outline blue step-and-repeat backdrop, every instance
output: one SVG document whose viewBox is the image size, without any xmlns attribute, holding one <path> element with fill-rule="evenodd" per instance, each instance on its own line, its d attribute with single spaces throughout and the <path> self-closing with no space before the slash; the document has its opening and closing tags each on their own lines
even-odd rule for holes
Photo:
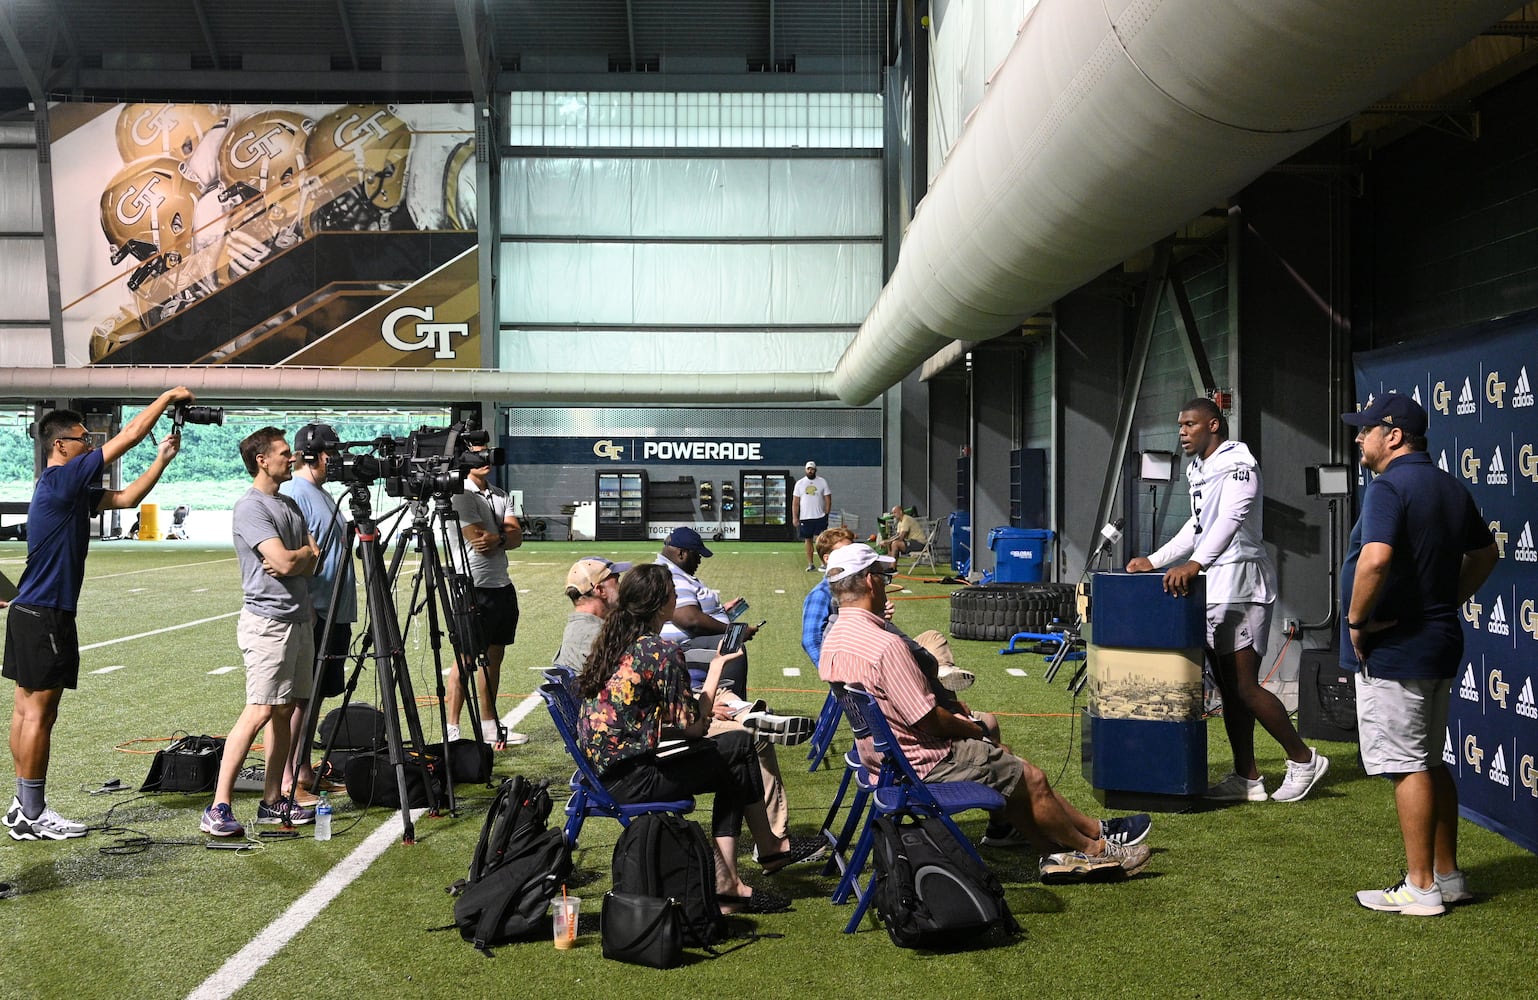
<svg viewBox="0 0 1538 1000">
<path fill-rule="evenodd" d="M 1412 395 L 1429 413 L 1428 450 L 1436 464 L 1469 488 L 1495 535 L 1500 557 L 1490 579 L 1462 609 L 1466 651 L 1452 684 L 1451 710 L 1442 758 L 1455 775 L 1464 816 L 1538 853 L 1538 679 L 1538 553 L 1533 526 L 1538 523 L 1538 409 L 1534 405 L 1534 382 L 1538 375 L 1538 322 L 1530 322 L 1489 333 L 1355 355 L 1357 400 L 1393 391 Z M 1359 486 L 1368 473 L 1358 468 Z"/>
</svg>

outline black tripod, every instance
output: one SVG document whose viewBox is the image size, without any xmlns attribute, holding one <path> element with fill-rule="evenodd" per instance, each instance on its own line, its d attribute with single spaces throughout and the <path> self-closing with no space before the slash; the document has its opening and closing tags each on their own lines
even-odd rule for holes
<svg viewBox="0 0 1538 1000">
<path fill-rule="evenodd" d="M 380 528 L 372 518 L 367 484 L 350 484 L 349 497 L 353 520 L 348 527 L 346 550 L 350 552 L 356 539 L 362 561 L 369 626 L 345 687 L 340 708 L 343 713 L 352 700 L 363 664 L 371 647 L 380 673 L 381 710 L 385 716 L 386 740 L 401 796 L 405 843 L 415 840 L 405 788 L 405 766 L 409 762 L 394 696 L 398 688 L 412 748 L 422 750 L 426 746 L 404 657 L 404 640 L 392 595 L 406 553 L 415 540 L 421 559 L 408 609 L 408 623 L 426 605 L 440 711 L 440 728 L 447 733 L 446 703 L 440 626 L 436 596 L 451 627 L 450 637 L 456 667 L 472 718 L 480 717 L 472 671 L 481 666 L 476 617 L 464 578 L 443 572 L 438 546 L 429 527 L 433 515 L 440 521 L 444 545 L 464 544 L 449 528 L 459 520 L 447 495 L 438 496 L 431 516 L 424 500 L 411 500 L 412 524 L 401 533 L 388 570 L 382 569 Z M 449 814 L 456 814 L 452 753 L 445 739 L 442 757 L 442 772 Z M 328 618 L 315 668 L 317 691 L 334 622 Z M 320 701 L 312 697 L 307 707 L 302 732 L 308 732 Z M 441 814 L 437 792 L 430 779 L 427 784 L 430 813 Z M 340 727 L 328 736 L 322 760 L 330 759 Z M 330 607 L 335 607 L 343 576 L 339 573 L 333 583 Z M 480 743 L 479 727 L 474 738 Z"/>
</svg>

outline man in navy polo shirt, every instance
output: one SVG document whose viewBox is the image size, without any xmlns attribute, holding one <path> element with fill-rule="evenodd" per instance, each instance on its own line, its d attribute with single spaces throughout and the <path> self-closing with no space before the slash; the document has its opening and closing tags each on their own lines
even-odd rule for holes
<svg viewBox="0 0 1538 1000">
<path fill-rule="evenodd" d="M 1487 579 L 1499 555 L 1492 535 L 1467 488 L 1433 463 L 1426 451 L 1427 414 L 1419 404 L 1404 395 L 1388 394 L 1341 418 L 1357 430 L 1362 465 L 1377 476 L 1366 488 L 1342 572 L 1342 668 L 1355 672 L 1360 748 L 1366 772 L 1387 775 L 1393 783 L 1408 866 L 1403 881 L 1386 889 L 1357 892 L 1358 903 L 1370 909 L 1422 916 L 1442 914 L 1446 904 L 1472 899 L 1456 859 L 1458 816 L 1457 789 L 1441 760 L 1440 749 L 1448 717 L 1450 683 L 1463 653 L 1463 635 L 1456 611 Z"/>
<path fill-rule="evenodd" d="M 92 517 L 105 510 L 135 507 L 149 493 L 179 449 L 180 436 L 172 433 L 159 443 L 157 455 L 146 472 L 121 491 L 102 488 L 103 471 L 144 439 L 166 409 L 195 399 L 191 391 L 180 386 L 162 394 L 97 450 L 79 412 L 59 409 L 40 419 L 34 432 L 43 452 L 45 467 L 37 482 L 28 512 L 28 560 L 7 618 L 3 676 L 16 682 L 10 743 L 16 774 L 16 793 L 2 820 L 13 840 L 60 840 L 85 836 L 86 825 L 66 819 L 46 805 L 45 784 L 51 749 L 51 737 L 63 689 L 77 687 L 80 659 L 75 613 L 82 582 Z"/>
</svg>

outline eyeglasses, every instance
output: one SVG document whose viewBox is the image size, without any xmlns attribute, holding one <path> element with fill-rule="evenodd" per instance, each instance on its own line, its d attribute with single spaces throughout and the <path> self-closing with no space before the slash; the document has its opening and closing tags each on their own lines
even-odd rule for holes
<svg viewBox="0 0 1538 1000">
<path fill-rule="evenodd" d="M 92 440 L 90 434 L 76 436 L 71 436 L 63 435 L 59 436 L 54 440 L 67 440 L 80 442 L 90 451 L 93 447 Z"/>
</svg>

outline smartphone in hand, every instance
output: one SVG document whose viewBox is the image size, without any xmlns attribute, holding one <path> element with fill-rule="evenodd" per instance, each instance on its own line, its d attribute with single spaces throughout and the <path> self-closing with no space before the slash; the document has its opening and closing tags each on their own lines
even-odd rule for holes
<svg viewBox="0 0 1538 1000">
<path fill-rule="evenodd" d="M 748 626 L 744 623 L 737 622 L 730 625 L 725 635 L 725 639 L 720 648 L 720 655 L 730 655 L 741 649 L 747 637 Z"/>
<path fill-rule="evenodd" d="M 749 603 L 744 599 L 740 599 L 727 610 L 728 621 L 735 622 L 749 609 Z"/>
</svg>

